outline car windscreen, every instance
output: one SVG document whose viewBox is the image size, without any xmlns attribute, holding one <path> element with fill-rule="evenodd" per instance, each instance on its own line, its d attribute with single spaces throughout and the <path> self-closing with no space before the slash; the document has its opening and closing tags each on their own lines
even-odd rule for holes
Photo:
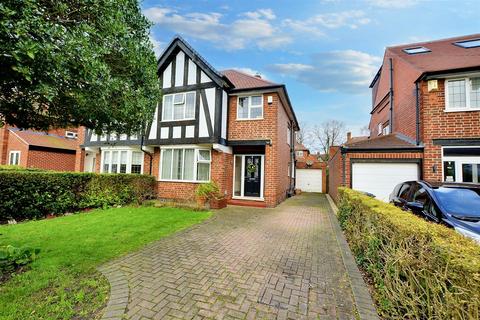
<svg viewBox="0 0 480 320">
<path fill-rule="evenodd" d="M 445 208 L 448 214 L 470 217 L 480 217 L 480 189 L 457 188 L 445 187 L 441 187 L 434 190 L 435 193 L 439 201 L 441 206 Z"/>
</svg>

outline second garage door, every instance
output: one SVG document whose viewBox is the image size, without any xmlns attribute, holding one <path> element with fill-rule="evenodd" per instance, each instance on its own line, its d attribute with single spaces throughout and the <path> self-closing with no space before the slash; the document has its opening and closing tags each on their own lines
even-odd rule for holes
<svg viewBox="0 0 480 320">
<path fill-rule="evenodd" d="M 322 169 L 296 169 L 296 188 L 297 188 L 305 192 L 323 192 L 322 187 Z"/>
<path fill-rule="evenodd" d="M 367 163 L 352 163 L 352 188 L 356 190 L 372 193 L 379 199 L 388 202 L 390 194 L 398 183 L 411 180 L 417 180 L 419 177 L 419 168 L 417 163 L 408 163 L 396 162 L 392 163 L 374 162 Z"/>
</svg>

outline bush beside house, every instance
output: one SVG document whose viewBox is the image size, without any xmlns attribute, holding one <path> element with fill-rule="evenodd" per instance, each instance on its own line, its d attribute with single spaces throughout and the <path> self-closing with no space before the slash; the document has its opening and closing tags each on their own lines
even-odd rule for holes
<svg viewBox="0 0 480 320">
<path fill-rule="evenodd" d="M 13 170 L 0 170 L 0 222 L 5 222 L 12 219 L 19 220 L 42 218 L 49 214 L 60 214 L 88 208 L 104 207 L 115 205 L 122 205 L 134 202 L 139 203 L 154 196 L 155 179 L 151 176 L 143 175 L 122 175 L 108 174 L 48 172 Z"/>
<path fill-rule="evenodd" d="M 339 188 L 339 220 L 358 263 L 374 283 L 374 295 L 380 315 L 387 319 L 480 319 L 480 246 L 458 234 L 453 230 L 440 225 L 430 223 L 412 214 L 403 211 L 393 206 L 368 197 L 349 189 Z"/>
</svg>

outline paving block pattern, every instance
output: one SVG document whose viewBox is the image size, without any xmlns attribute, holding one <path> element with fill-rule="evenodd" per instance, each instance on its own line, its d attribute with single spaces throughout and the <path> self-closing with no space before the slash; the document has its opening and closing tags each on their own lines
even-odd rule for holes
<svg viewBox="0 0 480 320">
<path fill-rule="evenodd" d="M 333 214 L 325 196 L 318 194 L 302 194 L 286 201 L 275 209 L 263 209 L 230 206 L 217 212 L 213 218 L 201 224 L 151 244 L 141 250 L 111 262 L 101 268 L 114 272 L 116 283 L 124 288 L 123 276 L 128 284 L 128 302 L 122 316 L 126 319 L 354 319 L 358 316 L 353 296 L 349 274 L 344 264 L 336 232 L 332 223 Z M 112 296 L 109 300 L 126 301 L 112 297 L 117 288 L 112 283 Z M 121 317 L 118 312 L 111 312 L 111 318 Z M 114 309 L 107 307 L 106 314 Z"/>
</svg>

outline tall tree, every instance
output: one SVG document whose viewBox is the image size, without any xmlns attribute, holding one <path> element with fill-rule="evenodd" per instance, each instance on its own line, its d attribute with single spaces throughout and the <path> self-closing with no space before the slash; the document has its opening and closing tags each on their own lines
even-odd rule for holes
<svg viewBox="0 0 480 320">
<path fill-rule="evenodd" d="M 84 126 L 101 131 L 128 133 L 139 130 L 152 116 L 159 94 L 159 89 L 156 74 L 156 61 L 149 38 L 150 22 L 143 16 L 137 0 L 2 0 L 0 6 L 0 119 L 17 127 L 44 130 L 54 127 Z"/>
<path fill-rule="evenodd" d="M 338 145 L 344 142 L 346 138 L 346 128 L 345 123 L 337 120 L 331 120 L 324 122 L 320 125 L 316 125 L 312 131 L 313 137 L 320 150 L 320 152 L 326 155 L 326 160 L 328 160 L 328 155 L 330 146 Z"/>
<path fill-rule="evenodd" d="M 309 124 L 303 121 L 300 121 L 299 126 L 300 130 L 296 132 L 296 140 L 298 143 L 306 145 L 310 144 L 311 140 L 311 129 Z"/>
</svg>

